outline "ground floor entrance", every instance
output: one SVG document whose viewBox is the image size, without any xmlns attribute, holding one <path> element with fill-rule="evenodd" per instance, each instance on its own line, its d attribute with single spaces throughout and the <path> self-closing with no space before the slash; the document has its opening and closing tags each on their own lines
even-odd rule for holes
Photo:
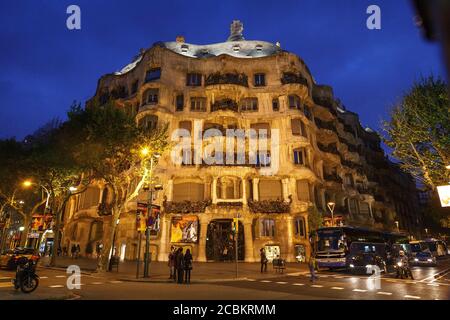
<svg viewBox="0 0 450 320">
<path fill-rule="evenodd" d="M 219 219 L 217 220 L 212 220 L 208 225 L 206 244 L 206 259 L 212 261 L 231 261 L 235 260 L 236 252 L 235 239 L 235 235 L 232 229 L 232 219 Z M 245 256 L 245 243 L 243 226 L 241 222 L 239 223 L 237 239 L 238 257 L 239 260 L 244 260 Z"/>
</svg>

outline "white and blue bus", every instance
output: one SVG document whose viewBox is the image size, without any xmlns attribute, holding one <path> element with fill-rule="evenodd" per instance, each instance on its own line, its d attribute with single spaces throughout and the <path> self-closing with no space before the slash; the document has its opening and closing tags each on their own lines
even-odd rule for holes
<svg viewBox="0 0 450 320">
<path fill-rule="evenodd" d="M 327 268 L 331 269 L 336 268 L 347 268 L 347 257 L 350 252 L 352 242 L 381 244 L 385 244 L 388 252 L 393 244 L 404 243 L 408 243 L 408 237 L 402 234 L 385 232 L 362 228 L 346 226 L 343 227 L 330 227 L 318 228 L 316 240 L 314 243 L 314 250 L 317 264 L 319 268 Z"/>
</svg>

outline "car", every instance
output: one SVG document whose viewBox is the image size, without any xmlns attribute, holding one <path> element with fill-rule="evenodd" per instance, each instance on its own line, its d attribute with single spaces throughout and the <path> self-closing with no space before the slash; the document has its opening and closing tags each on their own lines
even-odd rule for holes
<svg viewBox="0 0 450 320">
<path fill-rule="evenodd" d="M 423 252 L 418 252 L 415 256 L 411 261 L 410 263 L 413 265 L 420 266 L 436 266 L 437 264 L 436 258 L 431 252 L 427 251 L 421 251 Z"/>
<path fill-rule="evenodd" d="M 350 246 L 350 252 L 347 258 L 346 264 L 348 270 L 353 274 L 358 273 L 362 273 L 366 274 L 375 272 L 374 266 L 378 267 L 381 272 L 387 272 L 386 255 L 385 248 L 385 244 L 381 243 L 353 242 Z"/>
<path fill-rule="evenodd" d="M 3 253 L 0 257 L 0 268 L 4 268 L 10 270 L 15 270 L 17 267 L 17 261 L 21 258 L 25 257 L 25 258 L 37 261 L 40 259 L 40 256 L 36 249 L 32 248 L 28 248 L 16 247 L 18 248 L 8 250 Z"/>
</svg>

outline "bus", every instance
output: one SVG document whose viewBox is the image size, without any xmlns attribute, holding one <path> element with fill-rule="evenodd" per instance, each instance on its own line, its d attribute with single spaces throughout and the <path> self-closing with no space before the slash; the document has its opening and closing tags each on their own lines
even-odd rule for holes
<svg viewBox="0 0 450 320">
<path fill-rule="evenodd" d="M 408 243 L 408 237 L 402 234 L 385 232 L 362 228 L 347 226 L 342 227 L 329 227 L 319 228 L 317 231 L 317 237 L 314 245 L 315 255 L 318 267 L 322 269 L 322 267 L 331 269 L 338 268 L 347 268 L 347 257 L 350 252 L 350 247 L 353 242 L 384 244 L 386 245 L 386 251 L 390 251 L 390 248 L 395 244 Z"/>
</svg>

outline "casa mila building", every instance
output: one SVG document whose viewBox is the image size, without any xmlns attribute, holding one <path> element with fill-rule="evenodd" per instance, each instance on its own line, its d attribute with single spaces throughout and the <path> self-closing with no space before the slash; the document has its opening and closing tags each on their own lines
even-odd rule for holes
<svg viewBox="0 0 450 320">
<path fill-rule="evenodd" d="M 160 211 L 158 229 L 152 231 L 150 238 L 152 260 L 165 261 L 172 246 L 190 248 L 195 261 L 215 261 L 233 258 L 235 250 L 233 238 L 232 220 L 238 218 L 238 259 L 248 262 L 258 261 L 260 248 L 265 248 L 269 258 L 279 256 L 289 261 L 304 261 L 310 250 L 308 234 L 311 230 L 309 216 L 322 216 L 324 226 L 349 225 L 419 235 L 421 219 L 418 215 L 415 184 L 411 177 L 400 171 L 396 165 L 388 160 L 380 146 L 380 138 L 376 132 L 361 125 L 357 114 L 346 109 L 333 94 L 332 87 L 316 83 L 305 62 L 298 55 L 283 50 L 280 44 L 244 39 L 242 23 L 233 21 L 229 38 L 225 42 L 206 45 L 190 44 L 180 35 L 172 42 L 157 42 L 151 48 L 141 51 L 134 61 L 118 72 L 101 77 L 94 98 L 101 102 L 113 100 L 116 105 L 134 116 L 138 125 L 153 127 L 167 123 L 170 136 L 177 128 L 191 133 L 199 123 L 203 132 L 212 128 L 224 133 L 230 129 L 253 129 L 265 132 L 268 140 L 274 139 L 275 132 L 279 143 L 276 151 L 269 149 L 265 158 L 258 156 L 255 163 L 207 164 L 193 161 L 190 154 L 184 154 L 182 164 L 172 161 L 170 150 L 161 156 L 154 174 L 163 189 L 155 192 L 153 202 Z M 94 247 L 108 237 L 111 219 L 108 186 L 99 181 L 82 194 L 72 197 L 64 215 L 64 226 L 61 246 L 69 248 L 74 244 L 80 244 L 82 255 L 88 246 Z M 139 246 L 143 257 L 145 235 L 140 239 L 135 214 L 148 198 L 148 192 L 143 190 L 135 202 L 129 204 L 121 215 L 115 239 L 116 253 L 124 260 L 136 260 Z M 326 204 L 330 202 L 336 203 L 332 220 Z M 276 162 L 278 167 L 269 174 L 263 171 Z"/>
</svg>

